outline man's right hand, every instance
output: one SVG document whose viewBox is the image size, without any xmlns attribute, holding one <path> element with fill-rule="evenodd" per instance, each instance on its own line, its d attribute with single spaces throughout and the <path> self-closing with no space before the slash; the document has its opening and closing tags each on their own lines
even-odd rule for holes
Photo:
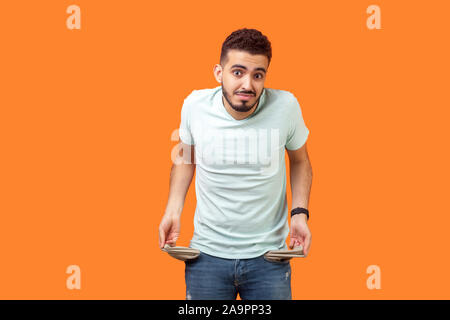
<svg viewBox="0 0 450 320">
<path fill-rule="evenodd" d="M 159 229 L 159 245 L 161 249 L 164 248 L 165 244 L 168 244 L 172 247 L 176 245 L 176 242 L 180 234 L 180 217 L 179 215 L 166 212 L 163 217 L 160 224 Z"/>
</svg>

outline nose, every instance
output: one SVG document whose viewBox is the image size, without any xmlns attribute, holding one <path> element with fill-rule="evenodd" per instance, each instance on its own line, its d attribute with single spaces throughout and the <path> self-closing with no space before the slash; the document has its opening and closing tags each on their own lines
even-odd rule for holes
<svg viewBox="0 0 450 320">
<path fill-rule="evenodd" d="M 253 93 L 254 93 L 254 91 L 252 87 L 251 78 L 248 74 L 245 78 L 244 76 L 242 87 L 238 92 Z"/>
</svg>

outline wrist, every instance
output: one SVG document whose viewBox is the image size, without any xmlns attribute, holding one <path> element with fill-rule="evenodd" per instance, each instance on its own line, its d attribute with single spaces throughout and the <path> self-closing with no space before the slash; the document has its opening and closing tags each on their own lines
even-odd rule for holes
<svg viewBox="0 0 450 320">
<path fill-rule="evenodd" d="M 291 210 L 291 218 L 295 217 L 293 216 L 299 216 L 306 220 L 305 221 L 309 220 L 309 213 L 308 209 L 307 209 L 303 207 L 297 207 Z"/>
<path fill-rule="evenodd" d="M 291 221 L 293 218 L 294 220 L 298 220 L 302 221 L 306 223 L 308 220 L 307 215 L 303 213 L 299 213 L 301 214 L 296 214 L 291 217 Z"/>
<path fill-rule="evenodd" d="M 168 215 L 176 217 L 180 217 L 182 212 L 183 208 L 182 206 L 167 206 L 165 212 L 166 215 Z"/>
</svg>

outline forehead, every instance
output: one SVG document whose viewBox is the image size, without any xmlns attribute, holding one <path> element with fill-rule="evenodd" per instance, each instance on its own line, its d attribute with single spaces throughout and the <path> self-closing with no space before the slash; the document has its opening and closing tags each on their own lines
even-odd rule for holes
<svg viewBox="0 0 450 320">
<path fill-rule="evenodd" d="M 233 49 L 228 51 L 227 56 L 228 54 L 228 59 L 227 63 L 225 67 L 230 68 L 234 65 L 239 64 L 237 65 L 242 65 L 250 69 L 261 68 L 268 69 L 268 60 L 267 56 L 260 54 L 254 55 L 244 51 L 238 50 Z"/>
</svg>

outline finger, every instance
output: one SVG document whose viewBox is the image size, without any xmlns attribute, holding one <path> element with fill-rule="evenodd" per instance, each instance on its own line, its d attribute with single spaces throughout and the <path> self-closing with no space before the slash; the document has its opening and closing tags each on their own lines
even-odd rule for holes
<svg viewBox="0 0 450 320">
<path fill-rule="evenodd" d="M 163 231 L 160 227 L 159 232 L 159 245 L 161 249 L 164 247 L 165 241 L 165 236 L 164 229 Z"/>
<path fill-rule="evenodd" d="M 304 252 L 305 250 L 305 255 L 307 255 L 309 251 L 311 243 L 311 236 L 307 236 L 305 239 L 305 247 Z"/>
<path fill-rule="evenodd" d="M 171 240 L 167 240 L 166 243 L 167 243 L 171 246 L 173 246 L 171 247 L 175 246 L 176 242 L 177 239 L 169 239 Z"/>
<path fill-rule="evenodd" d="M 302 238 L 296 238 L 294 243 L 294 247 L 299 247 L 297 246 L 303 245 L 303 241 Z"/>
<path fill-rule="evenodd" d="M 296 237 L 292 238 L 291 239 L 291 249 L 296 247 L 298 246 L 300 242 L 299 242 L 300 240 Z"/>
<path fill-rule="evenodd" d="M 289 248 L 292 249 L 294 246 L 295 241 L 292 237 L 290 240 Z"/>
</svg>

